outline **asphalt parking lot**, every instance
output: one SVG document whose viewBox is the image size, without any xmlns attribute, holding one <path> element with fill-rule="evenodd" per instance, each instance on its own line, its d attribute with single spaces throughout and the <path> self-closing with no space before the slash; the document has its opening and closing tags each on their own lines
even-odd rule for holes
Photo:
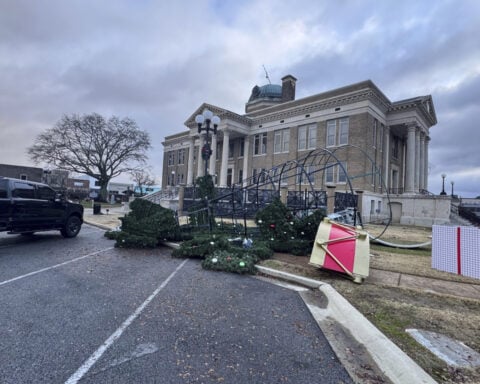
<svg viewBox="0 0 480 384">
<path fill-rule="evenodd" d="M 63 239 L 58 232 L 46 232 L 30 237 L 0 235 L 0 332 L 1 342 L 0 383 L 164 383 L 283 383 L 350 383 L 351 379 L 336 357 L 298 293 L 252 277 L 206 271 L 202 269 L 198 260 L 172 259 L 168 247 L 149 250 L 125 250 L 113 248 L 114 243 L 103 237 L 103 231 L 85 224 L 77 239 Z"/>
</svg>

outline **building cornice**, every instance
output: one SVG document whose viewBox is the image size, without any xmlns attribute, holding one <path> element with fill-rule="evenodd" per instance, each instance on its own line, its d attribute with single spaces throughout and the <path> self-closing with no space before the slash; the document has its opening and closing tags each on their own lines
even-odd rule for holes
<svg viewBox="0 0 480 384">
<path fill-rule="evenodd" d="M 392 104 L 385 97 L 375 86 L 373 87 L 366 82 L 371 87 L 345 94 L 345 93 L 332 97 L 329 92 L 308 97 L 265 109 L 259 112 L 250 114 L 254 124 L 261 124 L 277 120 L 287 119 L 296 116 L 339 107 L 363 101 L 370 101 L 380 108 L 385 114 Z M 326 99 L 325 95 L 329 95 Z"/>
</svg>

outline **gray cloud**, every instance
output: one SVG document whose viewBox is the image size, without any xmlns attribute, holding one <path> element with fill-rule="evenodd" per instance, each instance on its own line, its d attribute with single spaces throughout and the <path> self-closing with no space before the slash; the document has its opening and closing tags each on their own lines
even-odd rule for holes
<svg viewBox="0 0 480 384">
<path fill-rule="evenodd" d="M 182 124 L 203 101 L 242 113 L 252 87 L 266 82 L 262 64 L 266 65 L 272 81 L 278 83 L 283 75 L 290 73 L 298 78 L 297 95 L 301 97 L 371 78 L 392 101 L 432 93 L 439 122 L 431 131 L 430 159 L 432 191 L 438 190 L 442 171 L 455 178 L 460 192 L 479 195 L 480 160 L 476 146 L 480 138 L 476 124 L 480 103 L 480 48 L 478 44 L 480 4 L 474 0 L 444 1 L 324 1 L 303 0 L 281 2 L 270 0 L 237 2 L 216 0 L 164 2 L 124 0 L 112 2 L 82 0 L 38 2 L 33 0 L 7 0 L 0 3 L 0 152 L 0 162 L 30 164 L 24 152 L 38 133 L 54 124 L 63 114 L 96 112 L 107 115 L 129 116 L 151 133 L 153 144 L 150 160 L 157 174 L 161 173 L 162 143 L 165 136 L 186 129 Z"/>
</svg>

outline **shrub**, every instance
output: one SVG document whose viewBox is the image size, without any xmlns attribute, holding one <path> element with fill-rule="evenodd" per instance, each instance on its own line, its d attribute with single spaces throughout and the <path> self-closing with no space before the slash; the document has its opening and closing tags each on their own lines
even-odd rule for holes
<svg viewBox="0 0 480 384">
<path fill-rule="evenodd" d="M 164 240 L 175 239 L 181 236 L 179 228 L 175 216 L 174 211 L 164 208 L 145 199 L 136 199 L 130 205 L 131 211 L 124 217 L 120 219 L 122 223 L 121 230 L 117 234 L 110 232 L 104 236 L 116 240 L 115 246 L 132 248 L 137 247 L 141 248 L 148 247 L 153 247 L 157 245 L 159 241 Z"/>
<path fill-rule="evenodd" d="M 281 202 L 279 198 L 272 200 L 274 201 L 256 214 L 256 221 L 261 234 L 262 238 L 268 241 L 287 241 L 297 234 L 294 225 L 296 220 L 286 206 Z"/>
<path fill-rule="evenodd" d="M 254 256 L 259 260 L 264 260 L 268 259 L 272 256 L 274 252 L 266 243 L 258 241 L 254 241 L 251 248 L 246 249 L 244 248 L 238 248 L 238 252 L 244 254 L 249 254 Z"/>
<path fill-rule="evenodd" d="M 120 233 L 121 233 L 120 231 L 113 230 L 109 231 L 106 231 L 103 236 L 111 240 L 116 240 Z"/>
<path fill-rule="evenodd" d="M 294 241 L 292 247 L 291 252 L 293 255 L 300 256 L 306 256 L 310 255 L 312 251 L 313 243 L 312 241 L 306 240 L 296 239 L 298 240 Z"/>
<path fill-rule="evenodd" d="M 296 236 L 301 239 L 306 240 L 313 242 L 315 239 L 318 229 L 319 225 L 326 215 L 324 209 L 318 209 L 311 214 L 302 218 L 296 222 L 295 228 L 296 232 Z"/>
<path fill-rule="evenodd" d="M 118 237 L 117 235 L 116 240 L 115 247 L 124 248 L 153 248 L 157 246 L 158 240 L 155 238 L 144 236 L 139 236 L 123 232 L 119 232 Z"/>
<path fill-rule="evenodd" d="M 254 266 L 258 259 L 255 256 L 248 253 L 238 253 L 233 250 L 217 250 L 212 254 L 207 256 L 202 262 L 202 267 L 210 270 L 230 272 L 242 274 L 253 274 L 255 270 Z"/>
<path fill-rule="evenodd" d="M 198 236 L 190 240 L 183 242 L 178 249 L 175 249 L 172 253 L 172 257 L 184 257 L 205 258 L 207 255 L 212 254 L 217 250 L 227 250 L 231 248 L 229 241 L 224 237 L 213 236 L 207 235 Z"/>
</svg>

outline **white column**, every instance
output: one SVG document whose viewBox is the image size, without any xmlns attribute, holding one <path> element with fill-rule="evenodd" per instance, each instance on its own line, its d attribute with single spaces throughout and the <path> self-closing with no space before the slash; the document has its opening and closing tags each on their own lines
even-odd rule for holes
<svg viewBox="0 0 480 384">
<path fill-rule="evenodd" d="M 405 158 L 406 166 L 406 175 L 405 179 L 406 181 L 405 188 L 405 192 L 410 193 L 414 193 L 415 183 L 415 153 L 416 155 L 415 146 L 415 134 L 416 128 L 413 124 L 407 127 L 408 130 L 407 143 L 406 160 Z"/>
<path fill-rule="evenodd" d="M 213 179 L 213 180 L 215 184 L 215 178 L 214 176 L 216 172 L 216 167 L 217 145 L 217 135 L 212 135 L 210 147 L 212 151 L 212 154 L 209 161 L 209 172 Z"/>
<path fill-rule="evenodd" d="M 190 137 L 189 146 L 188 158 L 187 175 L 187 185 L 189 185 L 189 186 L 193 184 L 193 174 L 194 154 L 194 137 Z"/>
<path fill-rule="evenodd" d="M 389 126 L 385 126 L 384 137 L 383 149 L 384 162 L 383 179 L 385 186 L 388 190 L 383 193 L 388 192 L 389 186 L 389 159 L 390 153 L 389 155 L 390 143 L 390 128 Z"/>
<path fill-rule="evenodd" d="M 223 132 L 222 158 L 220 176 L 220 187 L 226 187 L 227 185 L 227 175 L 229 148 L 229 132 L 226 128 Z"/>
<path fill-rule="evenodd" d="M 430 137 L 428 136 L 427 135 L 425 139 L 424 158 L 424 189 L 427 190 L 428 190 L 428 175 L 429 171 L 428 162 L 428 156 Z"/>
<path fill-rule="evenodd" d="M 204 175 L 204 161 L 202 157 L 202 148 L 204 145 L 204 134 L 200 134 L 202 135 L 199 135 L 199 144 L 197 160 L 197 177 L 200 177 Z"/>
<path fill-rule="evenodd" d="M 419 129 L 416 129 L 415 134 L 415 185 L 414 183 L 415 188 L 415 192 L 417 192 L 417 194 L 419 190 L 420 170 L 420 133 Z"/>
<path fill-rule="evenodd" d="M 424 173 L 425 171 L 425 134 L 422 132 L 420 136 L 420 162 L 419 160 L 420 165 L 419 180 L 419 189 L 421 190 L 425 189 L 424 181 L 425 179 Z"/>
<path fill-rule="evenodd" d="M 250 139 L 247 135 L 244 140 L 244 149 L 243 168 L 243 186 L 246 187 L 247 185 L 247 180 L 249 176 L 248 173 L 248 165 L 249 149 L 249 145 Z"/>
</svg>

